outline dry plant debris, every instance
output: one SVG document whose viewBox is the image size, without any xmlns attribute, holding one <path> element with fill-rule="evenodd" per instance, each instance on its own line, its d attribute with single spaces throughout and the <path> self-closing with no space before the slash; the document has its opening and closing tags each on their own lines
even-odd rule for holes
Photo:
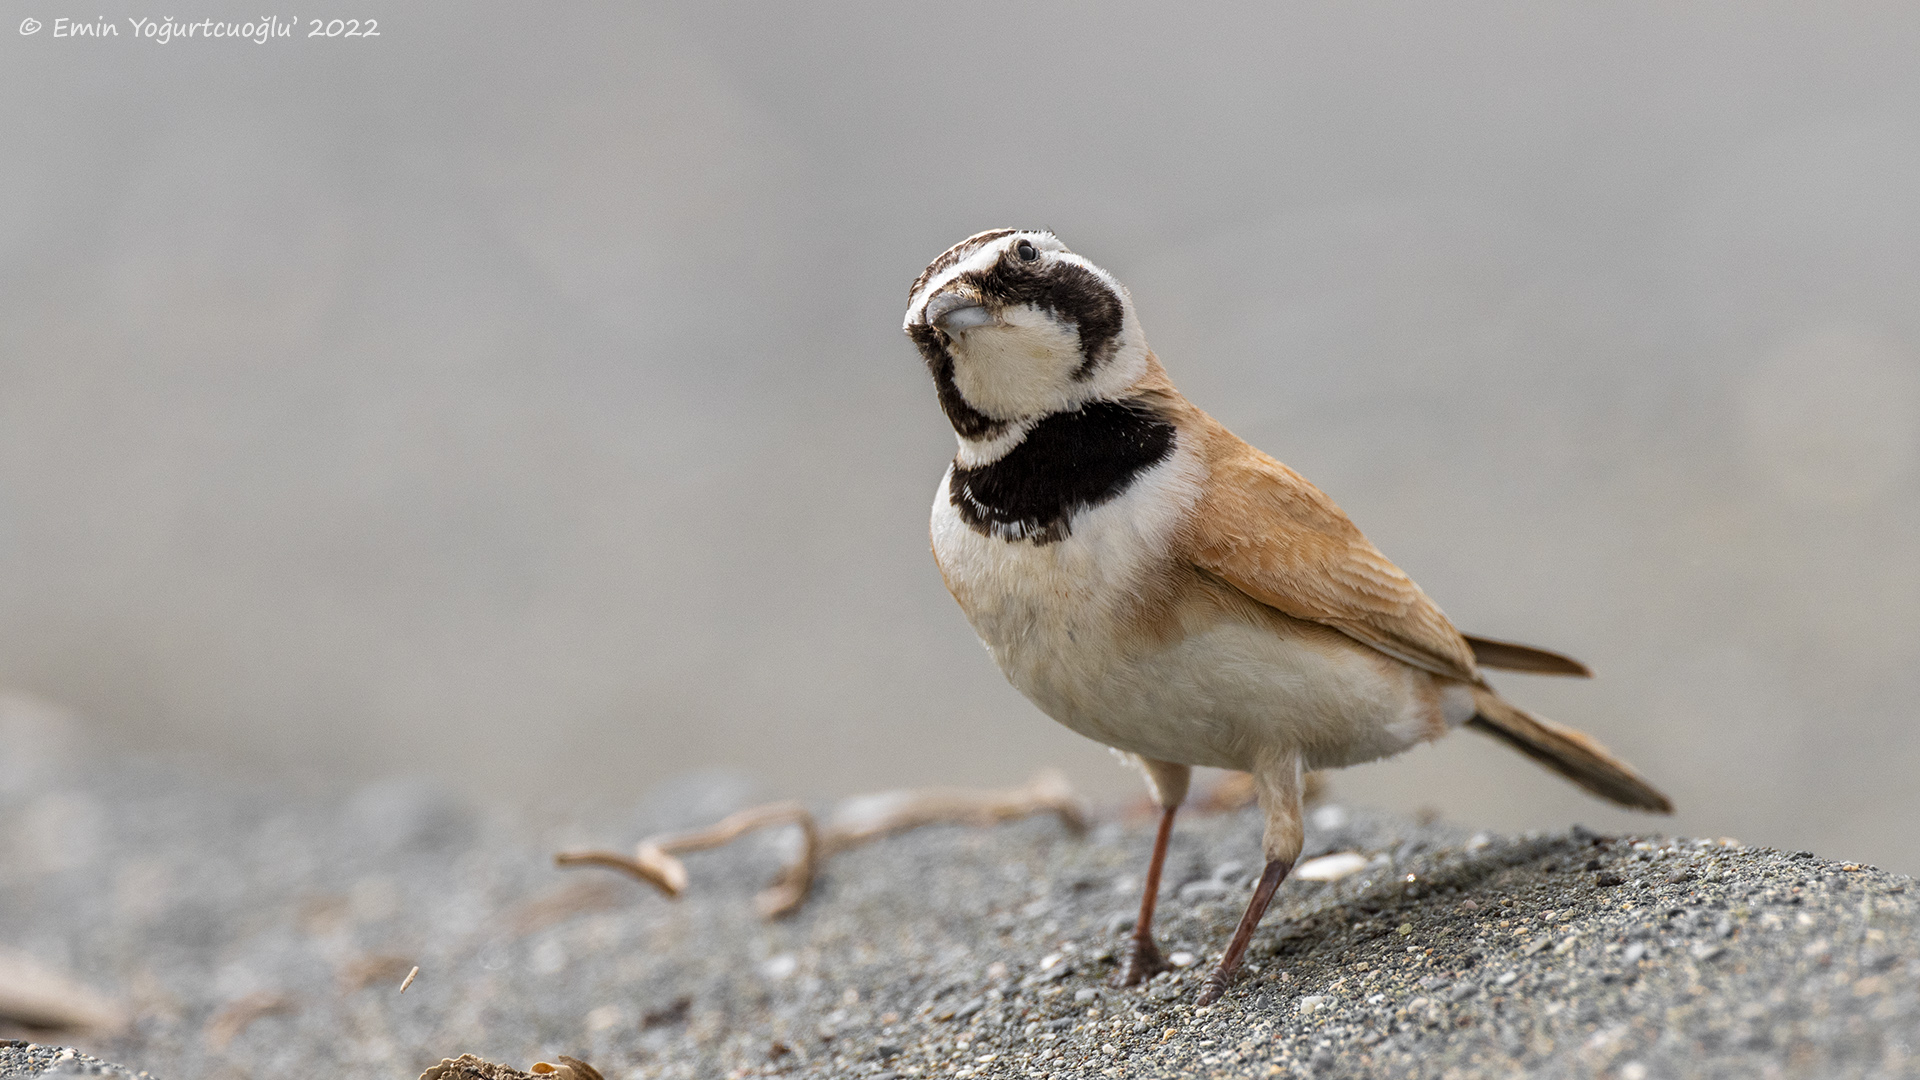
<svg viewBox="0 0 1920 1080">
<path fill-rule="evenodd" d="M 43 967 L 22 954 L 0 951 L 0 1027 L 15 1027 L 34 1032 L 104 1035 L 117 1033 L 125 1029 L 129 1021 L 124 1010 L 109 998 Z"/>
<path fill-rule="evenodd" d="M 1042 813 L 1053 813 L 1074 833 L 1085 832 L 1088 822 L 1085 804 L 1057 769 L 1038 773 L 1025 787 L 1009 791 L 933 788 L 886 793 L 849 800 L 835 819 L 823 828 L 803 804 L 791 800 L 744 809 L 705 829 L 653 837 L 641 841 L 633 857 L 605 851 L 562 852 L 555 857 L 557 866 L 599 866 L 624 872 L 655 887 L 670 898 L 676 898 L 687 888 L 687 871 L 676 855 L 721 846 L 748 832 L 772 826 L 794 825 L 801 831 L 800 853 L 755 900 L 761 915 L 772 919 L 793 913 L 806 898 L 822 862 L 833 855 L 887 835 L 934 824 L 961 824 L 985 827 Z"/>
<path fill-rule="evenodd" d="M 416 964 L 408 973 L 398 989 L 398 993 L 404 994 L 418 976 L 420 969 Z"/>
<path fill-rule="evenodd" d="M 538 1061 L 527 1072 L 489 1062 L 470 1054 L 464 1054 L 457 1058 L 445 1059 L 424 1071 L 418 1080 L 605 1080 L 593 1066 L 577 1059 L 563 1055 L 558 1058 L 559 1064 Z"/>
</svg>

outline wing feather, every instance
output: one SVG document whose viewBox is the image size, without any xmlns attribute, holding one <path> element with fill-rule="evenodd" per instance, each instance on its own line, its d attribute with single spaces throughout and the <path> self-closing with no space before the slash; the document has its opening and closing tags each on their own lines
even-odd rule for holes
<svg viewBox="0 0 1920 1080">
<path fill-rule="evenodd" d="M 1296 472 L 1210 423 L 1209 483 L 1195 514 L 1190 561 L 1253 598 L 1288 615 L 1330 626 L 1385 654 L 1435 674 L 1479 683 L 1473 654 L 1465 638 L 1417 585 L 1367 540 L 1332 500 Z"/>
</svg>

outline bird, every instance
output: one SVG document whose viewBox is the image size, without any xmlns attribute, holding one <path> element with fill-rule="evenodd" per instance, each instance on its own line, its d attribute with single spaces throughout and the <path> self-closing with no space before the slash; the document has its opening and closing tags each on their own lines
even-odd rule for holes
<svg viewBox="0 0 1920 1080">
<path fill-rule="evenodd" d="M 1176 812 L 1198 765 L 1249 772 L 1263 819 L 1263 869 L 1238 927 L 1196 996 L 1200 1005 L 1218 1000 L 1230 987 L 1262 915 L 1302 852 L 1304 774 L 1388 757 L 1466 725 L 1496 738 L 1594 794 L 1631 808 L 1671 814 L 1671 800 L 1590 736 L 1522 710 L 1493 690 L 1483 668 L 1589 677 L 1584 664 L 1554 651 L 1462 634 L 1418 586 L 1375 547 L 1328 496 L 1290 468 L 1240 439 L 1177 391 L 1147 340 L 1128 289 L 1047 230 L 993 229 L 970 236 L 935 258 L 912 284 L 903 328 L 931 374 L 938 401 L 959 442 L 931 508 L 931 547 L 946 587 L 1006 678 L 1052 720 L 1117 751 L 1140 770 L 1160 813 L 1135 929 L 1116 976 L 1121 985 L 1136 985 L 1167 966 L 1151 934 L 1155 903 Z"/>
</svg>

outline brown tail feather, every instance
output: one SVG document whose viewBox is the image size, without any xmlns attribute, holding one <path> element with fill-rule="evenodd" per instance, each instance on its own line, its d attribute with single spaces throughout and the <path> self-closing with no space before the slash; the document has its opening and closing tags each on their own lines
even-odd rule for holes
<svg viewBox="0 0 1920 1080">
<path fill-rule="evenodd" d="M 1533 716 L 1507 703 L 1488 689 L 1474 688 L 1477 713 L 1468 724 L 1495 737 L 1595 794 L 1629 807 L 1663 813 L 1672 813 L 1672 803 L 1628 765 L 1582 732 Z"/>
<path fill-rule="evenodd" d="M 1568 656 L 1529 646 L 1470 636 L 1465 637 L 1478 664 L 1487 667 L 1544 674 L 1583 677 L 1591 677 L 1592 673 L 1584 664 Z"/>
</svg>

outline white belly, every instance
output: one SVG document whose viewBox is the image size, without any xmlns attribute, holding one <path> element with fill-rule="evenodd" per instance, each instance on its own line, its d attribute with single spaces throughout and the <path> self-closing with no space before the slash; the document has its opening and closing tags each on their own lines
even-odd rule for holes
<svg viewBox="0 0 1920 1080">
<path fill-rule="evenodd" d="M 1299 624 L 1299 633 L 1282 633 L 1260 622 L 1224 617 L 1169 636 L 1142 635 L 1138 629 L 1141 592 L 1155 587 L 1161 559 L 1199 494 L 1203 468 L 1182 448 L 1164 463 L 1142 474 L 1122 496 L 1074 517 L 1069 537 L 1047 545 L 988 537 L 969 527 L 953 509 L 944 479 L 932 508 L 932 545 L 949 587 L 1007 678 L 1049 715 L 1083 736 L 1165 762 L 1247 769 L 1263 749 L 1300 752 L 1309 767 L 1343 765 L 1393 754 L 1465 721 L 1472 713 L 1471 693 L 1462 685 L 1438 686 L 1432 677 L 1322 628 Z"/>
</svg>

